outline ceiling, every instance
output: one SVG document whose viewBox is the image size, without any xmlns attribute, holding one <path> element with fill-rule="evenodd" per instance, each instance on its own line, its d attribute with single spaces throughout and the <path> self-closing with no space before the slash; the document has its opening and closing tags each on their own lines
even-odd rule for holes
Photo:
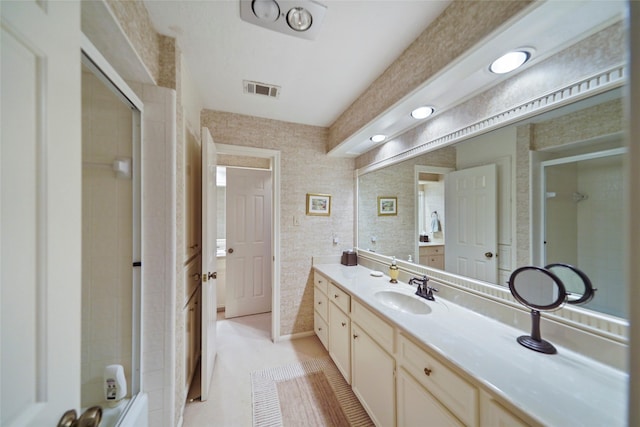
<svg viewBox="0 0 640 427">
<path fill-rule="evenodd" d="M 401 0 L 329 0 L 320 2 L 328 7 L 316 39 L 308 40 L 287 35 L 257 26 L 240 19 L 240 0 L 188 1 L 161 1 L 145 0 L 144 3 L 158 32 L 175 38 L 183 53 L 183 60 L 202 97 L 204 108 L 297 123 L 329 127 L 358 97 L 424 30 L 446 7 L 451 1 Z M 281 86 L 279 99 L 243 93 L 243 79 Z"/>
<path fill-rule="evenodd" d="M 183 53 L 183 63 L 202 97 L 204 108 L 296 123 L 329 127 L 365 90 L 436 18 L 451 1 L 413 0 L 328 0 L 320 2 L 328 7 L 317 38 L 311 40 L 290 36 L 243 21 L 240 17 L 240 0 L 176 1 L 143 0 L 157 32 L 176 38 Z M 508 77 L 491 74 L 487 69 L 490 61 L 508 50 L 525 46 L 534 48 L 534 55 L 523 69 L 544 59 L 582 38 L 622 17 L 625 2 L 617 0 L 605 2 L 585 0 L 559 1 L 536 2 L 528 12 L 513 19 L 482 41 L 465 56 L 459 59 L 367 124 L 329 153 L 338 156 L 357 156 L 373 148 L 369 137 L 377 132 L 392 137 L 418 125 L 408 114 L 412 109 L 427 102 L 436 107 L 435 116 Z M 244 93 L 243 79 L 280 86 L 278 99 Z"/>
</svg>

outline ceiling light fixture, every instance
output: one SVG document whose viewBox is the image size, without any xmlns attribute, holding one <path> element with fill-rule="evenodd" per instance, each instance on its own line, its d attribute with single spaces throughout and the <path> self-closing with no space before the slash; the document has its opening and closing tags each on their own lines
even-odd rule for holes
<svg viewBox="0 0 640 427">
<path fill-rule="evenodd" d="M 518 50 L 509 52 L 492 62 L 489 68 L 492 73 L 499 74 L 503 74 L 508 73 L 518 68 L 530 59 L 531 55 L 531 51 L 526 49 L 520 49 Z"/>
<path fill-rule="evenodd" d="M 310 13 L 305 9 L 301 7 L 293 7 L 287 14 L 287 22 L 292 29 L 296 31 L 307 31 L 311 26 L 313 21 Z"/>
<path fill-rule="evenodd" d="M 371 137 L 370 138 L 371 141 L 375 143 L 379 143 L 384 141 L 386 138 L 386 136 L 381 134 L 378 134 Z"/>
<path fill-rule="evenodd" d="M 279 18 L 280 14 L 280 9 L 277 3 L 273 0 L 253 0 L 252 5 L 252 9 L 254 14 L 258 19 L 270 22 L 274 22 Z"/>
<path fill-rule="evenodd" d="M 420 120 L 420 119 L 424 119 L 430 116 L 435 111 L 433 107 L 427 106 L 423 106 L 415 109 L 411 112 L 411 116 L 415 119 Z"/>
<path fill-rule="evenodd" d="M 282 33 L 311 40 L 316 38 L 319 32 L 321 23 L 328 7 L 313 0 L 239 0 L 240 4 L 240 15 L 241 19 L 247 22 Z"/>
</svg>

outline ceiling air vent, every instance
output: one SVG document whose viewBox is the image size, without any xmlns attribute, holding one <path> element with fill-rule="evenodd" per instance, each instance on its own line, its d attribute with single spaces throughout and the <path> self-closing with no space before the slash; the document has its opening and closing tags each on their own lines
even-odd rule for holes
<svg viewBox="0 0 640 427">
<path fill-rule="evenodd" d="M 244 80 L 243 83 L 244 89 L 244 93 L 251 94 L 267 96 L 273 98 L 279 98 L 280 92 L 280 87 L 278 86 L 262 83 L 251 81 Z"/>
</svg>

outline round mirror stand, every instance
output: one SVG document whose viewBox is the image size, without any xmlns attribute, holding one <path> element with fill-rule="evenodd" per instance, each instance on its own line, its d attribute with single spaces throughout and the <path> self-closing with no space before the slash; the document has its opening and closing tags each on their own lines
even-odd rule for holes
<svg viewBox="0 0 640 427">
<path fill-rule="evenodd" d="M 525 306 L 531 309 L 532 329 L 530 336 L 524 335 L 517 338 L 517 342 L 530 349 L 547 354 L 554 354 L 558 352 L 552 344 L 542 339 L 540 332 L 540 310 L 546 311 L 556 309 L 566 302 L 570 304 L 580 304 L 589 301 L 594 295 L 594 290 L 590 281 L 584 273 L 571 265 L 557 263 L 548 265 L 544 268 L 533 266 L 527 266 L 516 269 L 511 275 L 509 281 L 509 289 L 516 300 Z M 571 293 L 567 292 L 567 288 L 561 278 L 572 284 Z"/>
<path fill-rule="evenodd" d="M 532 327 L 531 336 L 525 335 L 517 337 L 517 342 L 526 347 L 539 352 L 547 354 L 553 354 L 557 353 L 556 348 L 548 341 L 541 339 L 540 330 L 540 312 L 537 310 L 531 309 Z"/>
</svg>

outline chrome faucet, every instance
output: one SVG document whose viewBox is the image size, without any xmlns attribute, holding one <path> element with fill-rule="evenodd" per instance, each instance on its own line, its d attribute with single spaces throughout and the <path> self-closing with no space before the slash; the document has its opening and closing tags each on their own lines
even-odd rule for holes
<svg viewBox="0 0 640 427">
<path fill-rule="evenodd" d="M 425 274 L 420 278 L 414 277 L 410 279 L 408 283 L 412 285 L 417 283 L 417 290 L 415 294 L 419 296 L 428 300 L 435 301 L 435 296 L 434 298 L 433 292 L 438 292 L 438 289 L 431 287 L 426 283 L 430 280 Z"/>
</svg>

